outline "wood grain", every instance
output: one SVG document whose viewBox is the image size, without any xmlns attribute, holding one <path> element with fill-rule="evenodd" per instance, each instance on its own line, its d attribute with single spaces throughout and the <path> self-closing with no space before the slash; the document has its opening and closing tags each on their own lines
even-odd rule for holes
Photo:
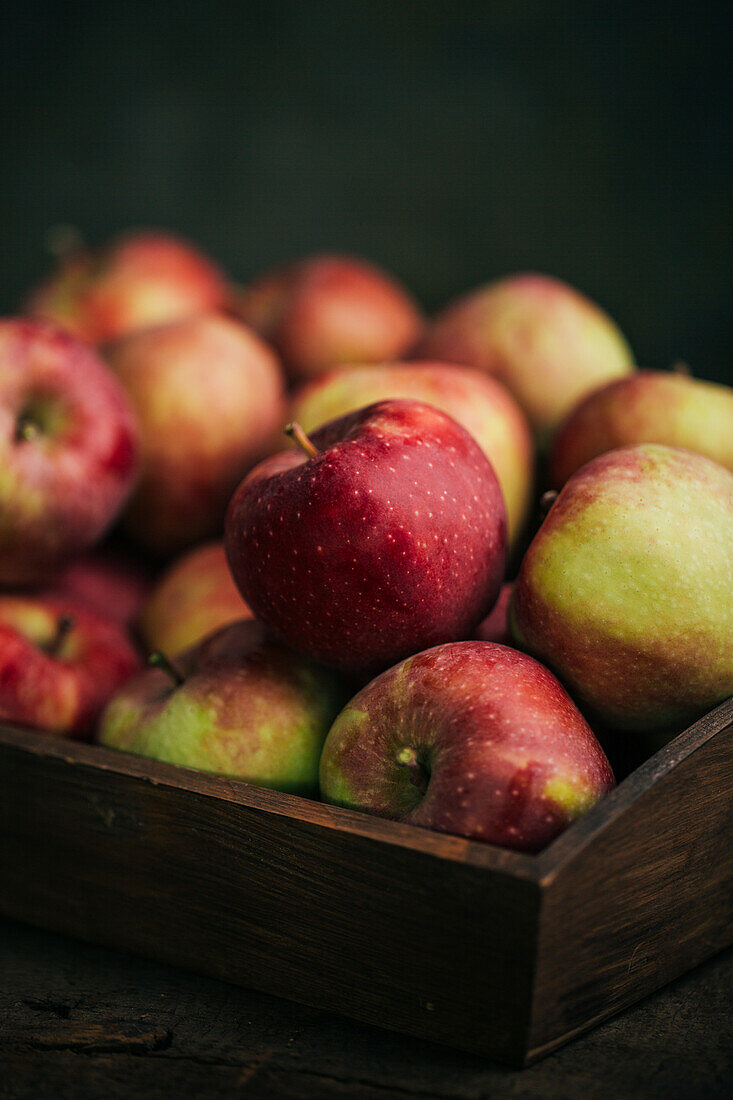
<svg viewBox="0 0 733 1100">
<path fill-rule="evenodd" d="M 557 845 L 544 880 L 535 993 L 528 1055 L 531 1059 L 634 1002 L 733 942 L 733 705 L 729 702 L 692 728 L 626 780 L 611 799 L 601 820 L 579 822 L 577 832 Z"/>
<path fill-rule="evenodd" d="M 0 729 L 0 913 L 34 924 L 148 956 L 393 1029 L 522 1065 L 623 1007 L 733 941 L 731 850 L 733 846 L 733 701 L 729 701 L 656 754 L 539 856 L 528 856 L 381 820 L 229 780 L 25 731 Z"/>
<path fill-rule="evenodd" d="M 199 790 L 222 782 L 186 772 L 184 787 L 160 779 L 144 780 L 105 765 L 78 762 L 97 750 L 84 746 L 53 752 L 26 752 L 16 737 L 0 751 L 4 796 L 0 803 L 0 880 L 4 885 L 0 908 L 7 915 L 99 943 L 122 948 L 310 1004 L 345 1012 L 359 1019 L 501 1057 L 521 1060 L 528 1017 L 539 892 L 530 879 L 462 861 L 460 844 L 447 846 L 457 858 L 441 857 L 430 851 L 436 838 L 415 829 L 408 845 L 380 838 L 386 823 L 360 819 L 356 828 L 326 827 L 317 821 L 265 809 L 269 793 L 231 783 L 227 799 Z M 131 771 L 131 760 L 119 757 L 120 766 Z M 181 782 L 179 769 L 165 769 Z"/>
</svg>

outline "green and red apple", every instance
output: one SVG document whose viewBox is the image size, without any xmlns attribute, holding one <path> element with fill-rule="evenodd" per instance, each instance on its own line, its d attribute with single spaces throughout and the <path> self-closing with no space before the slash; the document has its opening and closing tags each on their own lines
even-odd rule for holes
<svg viewBox="0 0 733 1100">
<path fill-rule="evenodd" d="M 627 342 L 611 318 L 596 305 L 573 288 L 556 279 L 541 274 L 517 274 L 472 291 L 448 305 L 433 321 L 417 349 L 418 356 L 473 366 L 498 378 L 513 394 L 525 412 L 542 445 L 576 403 L 594 389 L 633 370 L 633 358 Z"/>
<path fill-rule="evenodd" d="M 510 648 L 477 640 L 441 645 L 411 657 L 380 675 L 356 695 L 332 724 L 320 762 L 320 788 L 324 801 L 415 825 L 525 851 L 539 851 L 615 786 L 610 765 L 584 718 L 554 676 L 537 661 Z"/>
<path fill-rule="evenodd" d="M 565 485 L 525 555 L 512 597 L 509 620 L 517 643 L 551 667 L 580 702 L 610 727 L 642 732 L 679 729 L 733 693 L 733 474 L 709 459 L 681 449 L 649 444 L 613 450 L 584 465 Z"/>
<path fill-rule="evenodd" d="M 191 646 L 212 632 L 235 621 L 252 617 L 231 576 L 222 542 L 216 541 L 196 547 L 175 561 L 157 582 L 142 610 L 138 623 L 138 630 L 149 651 L 160 650 L 171 656 Z"/>
<path fill-rule="evenodd" d="M 98 739 L 105 746 L 153 759 L 241 779 L 258 785 L 311 796 L 317 792 L 319 759 L 326 734 L 344 698 L 334 674 L 317 666 L 275 641 L 261 624 L 249 620 L 228 625 L 180 655 L 164 669 L 152 667 L 130 682 L 108 705 L 100 721 Z"/>
<path fill-rule="evenodd" d="M 427 646 L 467 637 L 496 601 L 505 571 L 506 513 L 502 493 L 491 463 L 471 435 L 447 414 L 416 401 L 383 401 L 328 423 L 308 438 L 301 434 L 304 451 L 297 448 L 264 461 L 244 480 L 230 501 L 224 542 L 233 577 L 253 613 L 293 647 L 319 661 L 360 676 L 376 672 Z"/>
<path fill-rule="evenodd" d="M 23 319 L 0 320 L 0 585 L 48 584 L 53 573 L 97 542 L 117 517 L 133 489 L 139 458 L 138 428 L 132 406 L 121 384 L 93 349 L 52 324 Z"/>
<path fill-rule="evenodd" d="M 525 522 L 531 499 L 534 467 L 534 445 L 527 420 L 515 400 L 503 385 L 488 375 L 470 368 L 436 362 L 341 365 L 326 372 L 296 392 L 291 408 L 291 417 L 308 433 L 333 419 L 380 400 L 397 398 L 417 400 L 434 406 L 449 414 L 473 435 L 493 465 L 504 495 L 510 541 L 520 532 Z"/>
<path fill-rule="evenodd" d="M 228 499 L 243 476 L 264 455 L 276 426 L 282 422 L 284 405 L 282 372 L 274 353 L 251 331 L 236 320 L 211 314 L 156 327 L 122 338 L 107 349 L 107 359 L 130 396 L 140 422 L 142 438 L 142 470 L 137 490 L 124 517 L 124 526 L 140 545 L 160 555 L 171 555 L 203 540 L 220 535 Z"/>
<path fill-rule="evenodd" d="M 573 473 L 592 459 L 608 451 L 631 445 L 653 443 L 682 448 L 704 455 L 733 472 L 733 388 L 695 379 L 683 373 L 655 371 L 640 371 L 594 391 L 571 412 L 560 428 L 553 442 L 550 455 L 550 483 L 559 489 Z"/>
<path fill-rule="evenodd" d="M 103 707 L 111 696 L 140 669 L 140 661 L 123 627 L 90 611 L 80 603 L 59 597 L 0 595 L 0 720 L 41 729 L 59 736 L 78 739 L 88 737 Z"/>
<path fill-rule="evenodd" d="M 77 249 L 63 259 L 57 271 L 31 293 L 26 303 L 25 313 L 58 323 L 83 340 L 96 344 L 103 343 L 134 331 L 207 312 L 226 309 L 231 303 L 232 295 L 227 282 L 214 263 L 192 246 L 168 234 L 150 231 L 138 231 L 126 235 L 98 250 Z"/>
<path fill-rule="evenodd" d="M 261 276 L 240 293 L 236 310 L 245 322 L 276 347 L 290 376 L 295 380 L 311 378 L 338 363 L 378 362 L 398 358 L 412 347 L 422 330 L 422 318 L 414 301 L 394 279 L 376 266 L 355 257 L 323 254 L 304 258 Z"/>
</svg>

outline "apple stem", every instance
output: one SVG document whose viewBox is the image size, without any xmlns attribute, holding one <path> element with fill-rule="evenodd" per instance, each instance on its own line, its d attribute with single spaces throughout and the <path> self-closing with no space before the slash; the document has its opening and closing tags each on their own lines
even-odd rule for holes
<svg viewBox="0 0 733 1100">
<path fill-rule="evenodd" d="M 18 418 L 15 429 L 15 441 L 31 441 L 37 438 L 40 434 L 40 429 L 38 424 L 30 417 L 23 415 Z"/>
<path fill-rule="evenodd" d="M 688 363 L 681 361 L 675 361 L 672 365 L 671 369 L 673 373 L 689 377 L 692 377 L 692 371 Z"/>
<path fill-rule="evenodd" d="M 159 669 L 168 675 L 176 686 L 180 686 L 184 683 L 185 677 L 179 669 L 163 652 L 156 650 L 149 655 L 147 662 L 149 666 Z"/>
<path fill-rule="evenodd" d="M 540 497 L 540 510 L 543 517 L 546 517 L 557 499 L 559 494 L 557 490 L 548 490 Z"/>
<path fill-rule="evenodd" d="M 423 791 L 427 789 L 429 778 L 429 774 L 425 767 L 420 762 L 417 751 L 413 748 L 409 747 L 404 747 L 396 754 L 396 762 L 401 766 L 408 770 L 411 783 Z"/>
<path fill-rule="evenodd" d="M 69 614 L 63 614 L 59 616 L 56 625 L 56 632 L 46 651 L 50 656 L 54 657 L 58 655 L 62 646 L 64 641 L 74 627 L 75 623 L 74 617 Z"/>
<path fill-rule="evenodd" d="M 299 423 L 293 422 L 287 425 L 284 429 L 284 433 L 294 440 L 309 457 L 315 457 L 319 453 Z"/>
</svg>

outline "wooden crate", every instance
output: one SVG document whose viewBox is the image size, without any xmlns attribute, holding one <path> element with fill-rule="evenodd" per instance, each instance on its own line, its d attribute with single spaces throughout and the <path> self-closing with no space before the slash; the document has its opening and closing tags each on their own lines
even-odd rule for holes
<svg viewBox="0 0 733 1100">
<path fill-rule="evenodd" d="M 631 1004 L 733 941 L 733 699 L 695 724 L 636 770 L 539 856 L 523 855 L 374 818 L 217 777 L 26 731 L 0 729 L 0 910 L 2 914 L 98 943 L 130 951 L 366 1021 L 522 1066 Z"/>
</svg>

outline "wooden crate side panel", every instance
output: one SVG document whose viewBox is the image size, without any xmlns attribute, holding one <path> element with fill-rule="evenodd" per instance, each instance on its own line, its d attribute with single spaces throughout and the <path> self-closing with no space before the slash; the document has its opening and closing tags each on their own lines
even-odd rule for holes
<svg viewBox="0 0 733 1100">
<path fill-rule="evenodd" d="M 727 725 L 640 794 L 575 856 L 562 864 L 546 881 L 541 915 L 533 1017 L 529 1046 L 534 1058 L 638 1000 L 733 942 L 733 725 Z"/>
<path fill-rule="evenodd" d="M 7 746 L 0 746 L 0 911 L 9 916 L 98 943 L 127 950 L 394 1029 L 518 1063 L 523 1060 L 529 1017 L 539 903 L 538 887 L 533 882 L 279 814 L 183 788 Z"/>
</svg>

